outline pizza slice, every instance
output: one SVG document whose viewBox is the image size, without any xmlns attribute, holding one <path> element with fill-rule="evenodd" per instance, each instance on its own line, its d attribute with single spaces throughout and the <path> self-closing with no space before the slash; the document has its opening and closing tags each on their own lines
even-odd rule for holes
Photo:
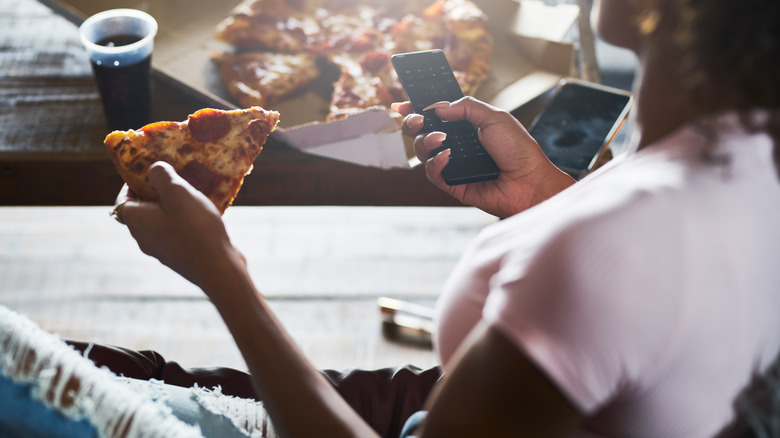
<svg viewBox="0 0 780 438">
<path fill-rule="evenodd" d="M 309 44 L 320 35 L 320 27 L 318 21 L 313 12 L 316 1 L 258 0 L 245 0 L 233 9 L 228 17 L 218 24 L 214 32 L 215 38 L 240 49 L 261 50 L 273 50 L 283 52 L 301 52 Z"/>
<path fill-rule="evenodd" d="M 335 63 L 341 68 L 341 75 L 335 83 L 330 104 L 330 110 L 327 116 L 329 121 L 342 119 L 373 107 L 381 107 L 388 109 L 393 102 L 404 100 L 405 96 L 391 63 L 389 54 L 379 51 L 370 51 L 362 54 L 343 54 L 334 58 Z"/>
<path fill-rule="evenodd" d="M 473 95 L 486 78 L 491 63 L 493 42 L 485 13 L 472 2 L 463 0 L 438 0 L 428 6 L 418 14 L 410 14 L 402 18 L 390 28 L 392 50 L 397 53 L 439 49 L 443 50 L 465 95 Z"/>
<path fill-rule="evenodd" d="M 318 78 L 320 73 L 317 63 L 317 56 L 311 52 L 291 53 L 257 52 L 247 52 L 236 54 L 227 52 L 213 55 L 212 59 L 217 65 L 223 83 L 232 97 L 243 107 L 257 106 L 266 107 L 298 91 Z"/>
<path fill-rule="evenodd" d="M 449 0 L 444 8 L 445 20 L 450 36 L 447 45 L 447 57 L 465 95 L 473 95 L 487 77 L 492 60 L 493 38 L 487 23 L 487 16 L 473 3 L 466 1 L 459 1 Z"/>
<path fill-rule="evenodd" d="M 257 107 L 233 110 L 202 109 L 189 116 L 187 121 L 179 122 L 160 122 L 149 124 L 137 130 L 115 131 L 109 134 L 103 142 L 120 175 L 140 200 L 155 201 L 159 198 L 145 179 L 150 166 L 156 161 L 165 161 L 171 164 L 182 177 L 208 197 L 222 214 L 231 205 L 241 186 L 245 175 L 249 173 L 268 136 L 276 127 L 280 113 Z"/>
</svg>

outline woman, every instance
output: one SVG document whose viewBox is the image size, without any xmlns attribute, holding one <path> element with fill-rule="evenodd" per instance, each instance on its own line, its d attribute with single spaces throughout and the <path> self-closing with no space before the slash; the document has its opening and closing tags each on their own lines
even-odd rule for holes
<svg viewBox="0 0 780 438">
<path fill-rule="evenodd" d="M 620 157 L 578 183 L 548 162 L 534 141 L 510 115 L 472 99 L 434 105 L 438 115 L 447 120 L 467 119 L 479 127 L 482 142 L 502 170 L 496 181 L 448 187 L 439 174 L 448 159 L 448 150 L 430 158 L 444 134 L 417 135 L 422 122 L 406 102 L 395 106 L 405 117 L 403 131 L 415 137 L 415 150 L 432 182 L 461 201 L 507 219 L 486 229 L 464 255 L 446 286 L 440 302 L 437 347 L 446 374 L 427 402 L 427 416 L 415 436 L 650 436 L 681 437 L 712 436 L 730 420 L 732 401 L 754 372 L 764 371 L 780 350 L 780 275 L 774 265 L 780 260 L 780 185 L 777 171 L 780 134 L 780 4 L 774 0 L 730 1 L 693 0 L 603 0 L 593 9 L 597 30 L 606 41 L 633 50 L 639 59 L 633 143 L 638 152 Z M 244 259 L 232 245 L 212 204 L 162 163 L 152 167 L 148 178 L 160 195 L 160 204 L 139 202 L 121 193 L 121 216 L 142 249 L 202 288 L 222 315 L 247 362 L 255 387 L 282 436 L 372 436 L 376 435 L 301 354 L 273 316 L 247 274 Z"/>
</svg>

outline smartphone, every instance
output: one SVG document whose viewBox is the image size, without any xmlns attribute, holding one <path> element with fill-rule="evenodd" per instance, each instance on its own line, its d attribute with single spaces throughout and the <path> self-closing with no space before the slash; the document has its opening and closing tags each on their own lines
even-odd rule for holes
<svg viewBox="0 0 780 438">
<path fill-rule="evenodd" d="M 498 167 L 479 141 L 476 127 L 466 120 L 452 121 L 442 121 L 433 110 L 423 111 L 427 106 L 440 101 L 453 101 L 465 97 L 442 50 L 431 50 L 393 55 L 391 59 L 402 86 L 416 113 L 424 115 L 424 125 L 421 132 L 443 131 L 448 135 L 440 148 L 433 153 L 446 149 L 451 149 L 450 160 L 442 171 L 442 176 L 445 182 L 450 185 L 463 184 L 494 179 L 498 177 Z"/>
<path fill-rule="evenodd" d="M 557 166 L 576 178 L 584 176 L 593 169 L 626 119 L 633 102 L 632 94 L 623 90 L 574 79 L 565 79 L 558 86 L 556 91 L 550 101 L 540 112 L 530 125 L 528 130 L 551 161 Z"/>
</svg>

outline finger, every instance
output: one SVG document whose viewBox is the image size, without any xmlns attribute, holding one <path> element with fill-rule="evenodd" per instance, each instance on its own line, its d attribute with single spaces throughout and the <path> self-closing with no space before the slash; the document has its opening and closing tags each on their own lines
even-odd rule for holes
<svg viewBox="0 0 780 438">
<path fill-rule="evenodd" d="M 123 218 L 123 210 L 127 201 L 121 201 L 114 205 L 113 209 L 111 211 L 109 215 L 122 225 L 126 225 L 126 224 Z"/>
<path fill-rule="evenodd" d="M 417 135 L 420 130 L 423 126 L 424 122 L 424 118 L 421 114 L 412 113 L 405 117 L 402 123 L 402 132 L 406 135 L 411 137 Z"/>
<path fill-rule="evenodd" d="M 124 210 L 127 204 L 136 205 L 138 200 L 137 197 L 129 187 L 127 184 L 123 184 L 123 185 L 115 200 L 115 203 L 110 213 L 110 216 L 120 223 L 126 226 Z"/>
<path fill-rule="evenodd" d="M 117 215 L 115 218 L 120 222 L 127 225 L 133 233 L 134 228 L 141 222 L 148 221 L 152 212 L 156 214 L 160 212 L 160 208 L 158 204 L 153 202 L 148 202 L 129 199 L 122 203 Z M 146 219 L 141 219 L 143 217 Z"/>
<path fill-rule="evenodd" d="M 452 102 L 444 101 L 441 101 L 431 104 L 423 109 L 423 111 L 428 111 L 433 109 L 450 107 L 451 103 Z"/>
<path fill-rule="evenodd" d="M 428 107 L 435 110 L 436 114 L 441 118 L 445 120 L 468 120 L 473 124 L 479 127 L 495 122 L 497 113 L 505 113 L 497 108 L 473 98 L 467 96 L 449 104 L 442 102 L 434 104 Z"/>
<path fill-rule="evenodd" d="M 446 133 L 436 131 L 415 137 L 414 146 L 415 154 L 420 161 L 425 162 L 433 156 L 436 150 L 441 147 L 443 142 L 446 138 Z"/>
<path fill-rule="evenodd" d="M 441 173 L 444 167 L 448 164 L 451 151 L 450 149 L 445 149 L 440 152 L 426 161 L 425 162 L 425 168 L 428 179 L 435 185 L 442 188 L 448 187 L 444 181 Z"/>
<path fill-rule="evenodd" d="M 413 112 L 413 108 L 409 100 L 404 102 L 393 102 L 390 107 L 393 111 L 397 112 L 405 116 L 410 114 Z"/>
<path fill-rule="evenodd" d="M 167 162 L 159 161 L 151 165 L 147 176 L 147 180 L 160 199 L 160 204 L 165 204 L 166 200 L 170 200 L 170 191 L 176 186 L 186 186 L 187 184 L 176 172 L 174 168 Z"/>
<path fill-rule="evenodd" d="M 192 208 L 196 204 L 218 213 L 216 206 L 204 193 L 197 189 L 188 181 L 180 175 L 177 172 L 169 163 L 160 161 L 155 163 L 151 166 L 147 177 L 150 184 L 157 194 L 160 200 L 159 204 L 163 210 L 179 210 Z"/>
<path fill-rule="evenodd" d="M 115 204 L 118 205 L 128 200 L 134 199 L 135 197 L 131 192 L 130 188 L 127 184 L 123 184 L 123 185 L 118 194 L 115 200 Z"/>
</svg>

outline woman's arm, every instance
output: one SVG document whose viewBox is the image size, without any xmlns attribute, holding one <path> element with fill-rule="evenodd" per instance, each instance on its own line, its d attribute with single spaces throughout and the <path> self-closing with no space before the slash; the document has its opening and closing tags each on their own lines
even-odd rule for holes
<svg viewBox="0 0 780 438">
<path fill-rule="evenodd" d="M 149 171 L 149 181 L 160 197 L 159 203 L 137 201 L 124 189 L 117 201 L 125 203 L 120 214 L 142 251 L 156 258 L 201 288 L 212 301 L 227 325 L 248 366 L 255 387 L 279 432 L 284 436 L 301 437 L 317 436 L 370 437 L 377 435 L 342 398 L 320 372 L 311 365 L 276 319 L 255 287 L 247 271 L 244 258 L 231 243 L 219 214 L 212 202 L 185 181 L 166 163 L 156 163 Z M 524 356 L 497 332 L 486 329 L 476 331 L 465 344 L 464 352 L 453 372 L 430 402 L 430 416 L 424 436 L 457 436 L 471 430 L 480 432 L 469 436 L 500 436 L 503 432 L 544 431 L 530 436 L 560 436 L 553 434 L 573 427 L 580 417 L 555 388 Z"/>
<path fill-rule="evenodd" d="M 376 436 L 374 432 L 354 411 L 335 390 L 331 384 L 308 361 L 276 319 L 254 286 L 240 258 L 236 255 L 233 262 L 214 270 L 204 282 L 203 289 L 215 305 L 229 329 L 247 364 L 257 391 L 272 419 L 276 430 L 283 436 L 301 437 L 318 436 L 351 437 L 367 437 Z"/>
<path fill-rule="evenodd" d="M 148 179 L 160 197 L 160 203 L 140 202 L 129 196 L 125 188 L 120 195 L 119 202 L 125 202 L 120 214 L 142 251 L 154 257 L 200 287 L 212 301 L 228 327 L 248 366 L 254 385 L 273 421 L 275 429 L 284 436 L 303 437 L 317 436 L 358 437 L 376 437 L 375 432 L 364 422 L 302 354 L 276 319 L 255 287 L 247 271 L 244 258 L 232 245 L 219 215 L 211 201 L 178 176 L 167 163 L 156 163 L 150 170 Z"/>
<path fill-rule="evenodd" d="M 579 428 L 584 418 L 562 394 L 543 372 L 497 330 L 482 322 L 473 331 L 453 359 L 455 366 L 438 385 L 428 402 L 429 413 L 417 435 L 421 437 L 533 437 L 558 438 L 571 437 Z"/>
</svg>

